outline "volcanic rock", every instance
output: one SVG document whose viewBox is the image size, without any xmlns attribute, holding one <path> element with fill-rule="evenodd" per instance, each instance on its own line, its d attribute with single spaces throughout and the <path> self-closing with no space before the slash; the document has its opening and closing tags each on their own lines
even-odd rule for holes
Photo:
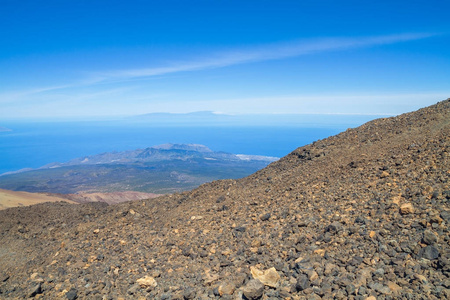
<svg viewBox="0 0 450 300">
<path fill-rule="evenodd" d="M 285 157 L 250 176 L 237 180 L 222 180 L 205 184 L 194 190 L 155 198 L 111 205 L 54 203 L 12 208 L 0 211 L 0 299 L 22 299 L 31 295 L 34 288 L 41 284 L 41 293 L 34 296 L 43 299 L 200 299 L 287 299 L 448 299 L 450 295 L 450 226 L 450 99 L 429 107 L 395 117 L 376 120 L 297 149 Z M 275 278 L 269 286 L 254 278 L 251 270 L 266 277 L 270 273 Z M 153 277 L 157 285 L 149 289 L 139 286 L 138 279 Z M 381 176 L 384 170 L 390 175 Z"/>
<path fill-rule="evenodd" d="M 425 230 L 423 234 L 423 242 L 428 245 L 431 245 L 437 242 L 437 236 L 430 230 Z"/>
<path fill-rule="evenodd" d="M 78 298 L 78 294 L 76 293 L 78 293 L 77 289 L 73 288 L 70 291 L 65 294 L 66 298 L 69 300 L 74 300 Z"/>
<path fill-rule="evenodd" d="M 418 256 L 421 257 L 431 260 L 436 259 L 438 258 L 440 254 L 438 249 L 433 246 L 430 245 L 425 247 L 420 250 Z"/>
<path fill-rule="evenodd" d="M 400 211 L 402 215 L 405 215 L 414 213 L 414 208 L 412 204 L 410 203 L 404 203 L 406 204 L 402 204 L 400 208 Z"/>
<path fill-rule="evenodd" d="M 141 278 L 136 281 L 142 288 L 147 288 L 151 287 L 152 288 L 157 286 L 157 282 L 156 281 L 153 277 L 149 276 L 144 276 L 146 277 Z"/>
<path fill-rule="evenodd" d="M 233 283 L 225 282 L 218 286 L 218 292 L 220 296 L 227 295 L 232 295 L 234 292 L 236 288 L 236 287 Z"/>
<path fill-rule="evenodd" d="M 38 283 L 38 284 L 34 286 L 31 290 L 31 292 L 30 292 L 28 297 L 34 297 L 38 294 L 41 294 L 42 292 L 42 290 L 41 283 Z"/>
<path fill-rule="evenodd" d="M 264 288 L 264 284 L 257 279 L 251 279 L 246 285 L 242 290 L 243 290 L 243 294 L 245 298 L 251 300 L 255 299 L 259 299 L 263 296 Z"/>
<path fill-rule="evenodd" d="M 280 279 L 280 275 L 279 275 L 274 267 L 270 268 L 264 271 L 262 271 L 253 266 L 249 268 L 254 279 L 258 279 L 259 281 L 265 285 L 272 287 L 276 287 Z"/>
<path fill-rule="evenodd" d="M 297 291 L 302 291 L 308 288 L 309 286 L 309 277 L 303 274 L 297 278 L 297 281 L 295 287 Z"/>
</svg>

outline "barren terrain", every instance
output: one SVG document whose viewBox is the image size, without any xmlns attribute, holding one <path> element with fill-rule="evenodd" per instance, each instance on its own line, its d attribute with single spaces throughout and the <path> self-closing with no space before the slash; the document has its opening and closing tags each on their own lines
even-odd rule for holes
<svg viewBox="0 0 450 300">
<path fill-rule="evenodd" d="M 65 203 L 49 203 L 0 211 L 0 299 L 42 298 L 46 299 L 450 299 L 450 206 L 450 98 L 433 106 L 392 118 L 374 120 L 359 127 L 297 149 L 282 159 L 243 179 L 214 181 L 191 191 L 150 199 L 108 206 L 103 203 L 74 205 Z"/>
<path fill-rule="evenodd" d="M 76 203 L 63 197 L 59 197 L 55 195 L 42 194 L 38 193 L 18 192 L 0 189 L 0 210 L 12 207 L 23 206 L 27 206 L 45 202 L 52 202 L 63 201 L 71 203 Z"/>
</svg>

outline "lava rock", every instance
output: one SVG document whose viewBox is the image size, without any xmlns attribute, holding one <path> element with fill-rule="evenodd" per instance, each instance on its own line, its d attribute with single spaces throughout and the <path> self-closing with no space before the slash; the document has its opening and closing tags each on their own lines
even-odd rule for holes
<svg viewBox="0 0 450 300">
<path fill-rule="evenodd" d="M 236 288 L 236 286 L 231 282 L 225 282 L 221 284 L 220 284 L 218 288 L 218 292 L 220 296 L 227 295 L 232 295 L 234 292 Z"/>
<path fill-rule="evenodd" d="M 429 245 L 420 250 L 418 254 L 419 257 L 425 258 L 429 260 L 433 260 L 438 258 L 440 254 L 439 250 L 433 246 Z"/>
<path fill-rule="evenodd" d="M 29 292 L 29 297 L 34 297 L 38 294 L 40 294 L 44 291 L 42 291 L 41 283 L 38 283 L 37 285 L 32 288 L 30 294 Z"/>
<path fill-rule="evenodd" d="M 330 232 L 331 234 L 335 234 L 341 231 L 342 231 L 343 227 L 341 223 L 337 222 L 333 222 L 333 223 L 327 226 L 325 230 L 325 232 Z"/>
<path fill-rule="evenodd" d="M 269 220 L 270 216 L 271 218 L 271 214 L 270 213 L 266 213 L 266 214 L 260 216 L 260 220 L 262 221 L 266 221 Z"/>
<path fill-rule="evenodd" d="M 414 208 L 412 204 L 410 203 L 405 203 L 400 206 L 400 213 L 403 215 L 413 214 L 414 212 Z"/>
<path fill-rule="evenodd" d="M 242 291 L 245 298 L 246 299 L 250 300 L 259 299 L 263 296 L 264 290 L 264 284 L 260 282 L 260 281 L 256 279 L 252 279 L 243 287 Z"/>
<path fill-rule="evenodd" d="M 423 238 L 422 240 L 425 244 L 430 245 L 431 245 L 437 242 L 437 237 L 433 232 L 429 230 L 425 230 L 423 234 Z"/>
<path fill-rule="evenodd" d="M 195 299 L 196 295 L 196 294 L 195 290 L 191 288 L 187 288 L 183 293 L 183 296 L 185 300 L 190 300 Z"/>
<path fill-rule="evenodd" d="M 69 300 L 74 300 L 78 298 L 78 290 L 74 288 L 73 288 L 65 294 L 66 298 Z"/>
<path fill-rule="evenodd" d="M 302 291 L 308 288 L 310 285 L 308 276 L 304 274 L 302 274 L 298 276 L 297 281 L 295 287 L 297 291 Z"/>
</svg>

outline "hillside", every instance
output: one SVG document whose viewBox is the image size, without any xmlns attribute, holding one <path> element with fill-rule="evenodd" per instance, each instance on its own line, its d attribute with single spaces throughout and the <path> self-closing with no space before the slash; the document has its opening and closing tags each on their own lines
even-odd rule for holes
<svg viewBox="0 0 450 300">
<path fill-rule="evenodd" d="M 49 202 L 58 202 L 62 201 L 67 203 L 80 204 L 91 202 L 104 202 L 108 204 L 115 204 L 130 201 L 149 199 L 157 197 L 162 195 L 156 194 L 130 191 L 107 193 L 89 193 L 81 192 L 74 194 L 63 194 L 39 193 L 19 192 L 1 189 L 0 190 L 0 210 L 15 207 L 20 207 L 34 205 Z"/>
<path fill-rule="evenodd" d="M 148 199 L 157 197 L 162 195 L 157 194 L 137 192 L 131 191 L 127 191 L 123 192 L 103 193 L 89 193 L 79 192 L 75 194 L 66 194 L 58 195 L 66 199 L 73 201 L 77 203 L 100 202 L 104 202 L 108 204 L 115 204 L 123 202 Z"/>
<path fill-rule="evenodd" d="M 34 205 L 39 203 L 50 202 L 54 202 L 63 201 L 71 203 L 75 203 L 75 202 L 63 197 L 59 197 L 56 195 L 40 194 L 36 193 L 18 192 L 11 191 L 0 189 L 0 210 L 12 207 Z"/>
<path fill-rule="evenodd" d="M 100 203 L 76 205 L 55 203 L 9 209 L 0 212 L 0 299 L 31 297 L 49 299 L 361 299 L 450 299 L 450 256 L 449 237 L 450 207 L 450 98 L 435 105 L 392 118 L 375 120 L 337 135 L 297 149 L 282 159 L 243 179 L 217 181 L 205 184 L 194 190 L 152 199 L 107 206 Z"/>
</svg>

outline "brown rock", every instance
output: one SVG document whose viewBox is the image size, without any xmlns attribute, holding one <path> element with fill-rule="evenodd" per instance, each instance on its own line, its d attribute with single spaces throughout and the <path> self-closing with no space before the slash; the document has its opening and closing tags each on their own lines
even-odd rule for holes
<svg viewBox="0 0 450 300">
<path fill-rule="evenodd" d="M 397 294 L 403 289 L 400 286 L 395 283 L 391 281 L 389 281 L 388 280 L 387 285 L 393 294 Z"/>
<path fill-rule="evenodd" d="M 423 283 L 427 283 L 428 281 L 426 277 L 422 275 L 416 273 L 415 275 L 414 273 L 414 278 L 418 280 Z"/>
<path fill-rule="evenodd" d="M 137 282 L 141 287 L 142 288 L 153 288 L 157 286 L 157 282 L 156 281 L 153 277 L 149 276 L 145 276 L 137 280 Z"/>
<path fill-rule="evenodd" d="M 316 280 L 319 276 L 317 272 L 313 270 L 309 273 L 309 280 L 312 281 Z"/>
<path fill-rule="evenodd" d="M 337 266 L 331 263 L 327 263 L 325 266 L 324 274 L 326 275 L 330 275 Z"/>
<path fill-rule="evenodd" d="M 280 280 L 280 276 L 274 267 L 268 269 L 264 271 L 262 271 L 252 266 L 251 268 L 250 266 L 251 273 L 254 279 L 257 279 L 265 285 L 272 287 L 277 287 L 278 285 L 278 281 Z"/>
<path fill-rule="evenodd" d="M 389 177 L 390 174 L 388 173 L 390 172 L 384 171 L 380 174 L 380 178 L 384 178 Z"/>
<path fill-rule="evenodd" d="M 313 253 L 323 257 L 325 255 L 326 251 L 323 249 L 315 249 Z"/>
<path fill-rule="evenodd" d="M 208 285 L 209 284 L 219 279 L 219 275 L 215 274 L 212 274 L 208 272 L 206 272 L 203 278 L 204 280 L 204 284 Z"/>
<path fill-rule="evenodd" d="M 218 293 L 219 291 L 220 296 L 227 295 L 232 295 L 234 292 L 236 288 L 236 287 L 233 283 L 227 282 L 223 282 L 225 283 L 220 284 L 218 288 Z"/>
<path fill-rule="evenodd" d="M 247 277 L 248 276 L 244 273 L 239 273 L 235 275 L 233 279 L 233 284 L 237 287 L 239 287 L 243 285 L 244 284 Z"/>
<path fill-rule="evenodd" d="M 414 213 L 414 208 L 412 204 L 410 203 L 405 203 L 400 206 L 400 213 L 403 215 L 411 214 Z"/>
<path fill-rule="evenodd" d="M 443 219 L 438 216 L 439 215 L 435 215 L 430 218 L 430 222 L 433 223 L 441 224 L 443 220 Z"/>
</svg>

